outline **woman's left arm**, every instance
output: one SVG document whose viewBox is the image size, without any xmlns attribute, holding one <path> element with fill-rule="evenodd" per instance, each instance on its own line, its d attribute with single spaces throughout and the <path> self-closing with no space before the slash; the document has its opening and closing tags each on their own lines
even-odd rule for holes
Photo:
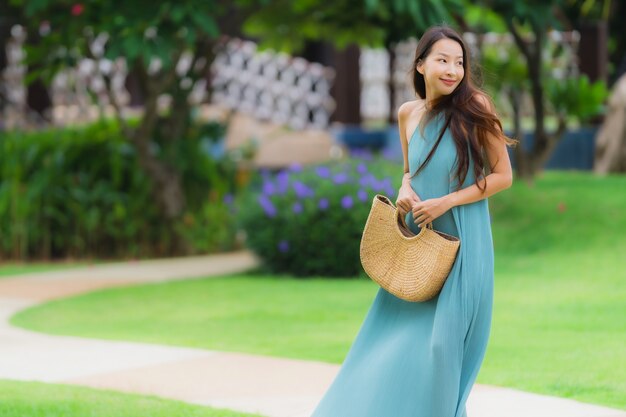
<svg viewBox="0 0 626 417">
<path fill-rule="evenodd" d="M 486 148 L 487 158 L 491 167 L 490 174 L 478 181 L 484 189 L 484 192 L 475 184 L 438 198 L 428 199 L 415 204 L 413 208 L 413 216 L 417 224 L 422 227 L 431 222 L 451 208 L 459 205 L 472 203 L 491 196 L 499 192 L 508 188 L 512 185 L 512 169 L 505 142 L 501 139 L 490 136 Z"/>
</svg>

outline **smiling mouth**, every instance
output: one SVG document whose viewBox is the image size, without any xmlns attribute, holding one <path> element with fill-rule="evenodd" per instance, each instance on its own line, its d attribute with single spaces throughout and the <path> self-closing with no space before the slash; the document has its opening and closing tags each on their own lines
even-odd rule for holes
<svg viewBox="0 0 626 417">
<path fill-rule="evenodd" d="M 453 84 L 457 82 L 454 80 L 449 80 L 441 79 L 444 83 L 448 85 L 452 85 Z"/>
</svg>

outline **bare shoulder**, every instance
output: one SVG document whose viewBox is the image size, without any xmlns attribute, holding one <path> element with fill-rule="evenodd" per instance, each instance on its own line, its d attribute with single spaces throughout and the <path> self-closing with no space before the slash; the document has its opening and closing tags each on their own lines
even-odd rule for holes
<svg viewBox="0 0 626 417">
<path fill-rule="evenodd" d="M 417 113 L 419 113 L 424 109 L 425 103 L 425 99 L 418 99 L 414 100 L 405 102 L 399 107 L 398 112 L 398 119 L 404 121 L 413 116 Z"/>
</svg>

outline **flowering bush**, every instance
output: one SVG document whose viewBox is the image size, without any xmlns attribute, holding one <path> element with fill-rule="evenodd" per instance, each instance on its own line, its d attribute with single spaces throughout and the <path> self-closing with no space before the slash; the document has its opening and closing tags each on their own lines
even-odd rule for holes
<svg viewBox="0 0 626 417">
<path fill-rule="evenodd" d="M 247 236 L 246 245 L 262 258 L 268 268 L 274 272 L 286 272 L 298 276 L 321 275 L 326 276 L 356 276 L 361 270 L 359 254 L 360 239 L 373 198 L 378 192 L 395 199 L 401 178 L 401 167 L 388 161 L 370 156 L 364 158 L 304 168 L 296 165 L 272 175 L 264 171 L 254 185 L 253 190 L 240 201 L 239 220 Z"/>
</svg>

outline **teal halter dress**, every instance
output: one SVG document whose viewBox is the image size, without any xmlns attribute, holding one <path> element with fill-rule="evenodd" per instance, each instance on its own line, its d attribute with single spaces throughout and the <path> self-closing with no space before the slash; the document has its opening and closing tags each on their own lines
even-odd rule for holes
<svg viewBox="0 0 626 417">
<path fill-rule="evenodd" d="M 439 295 L 427 302 L 406 302 L 380 288 L 338 373 L 314 411 L 311 417 L 467 417 L 465 405 L 482 363 L 489 338 L 492 314 L 494 279 L 494 260 L 488 201 L 484 200 L 455 207 L 433 221 L 433 228 L 461 238 L 461 243 L 455 263 Z M 448 128 L 429 163 L 411 181 L 411 186 L 422 200 L 440 197 L 456 190 L 455 176 L 457 151 L 450 132 Z M 438 115 L 425 126 L 423 136 L 419 126 L 409 140 L 408 157 L 410 172 L 414 173 L 433 147 L 444 124 L 444 116 Z M 471 160 L 470 167 L 463 188 L 474 184 Z M 409 211 L 406 221 L 416 234 L 419 229 Z"/>
</svg>

